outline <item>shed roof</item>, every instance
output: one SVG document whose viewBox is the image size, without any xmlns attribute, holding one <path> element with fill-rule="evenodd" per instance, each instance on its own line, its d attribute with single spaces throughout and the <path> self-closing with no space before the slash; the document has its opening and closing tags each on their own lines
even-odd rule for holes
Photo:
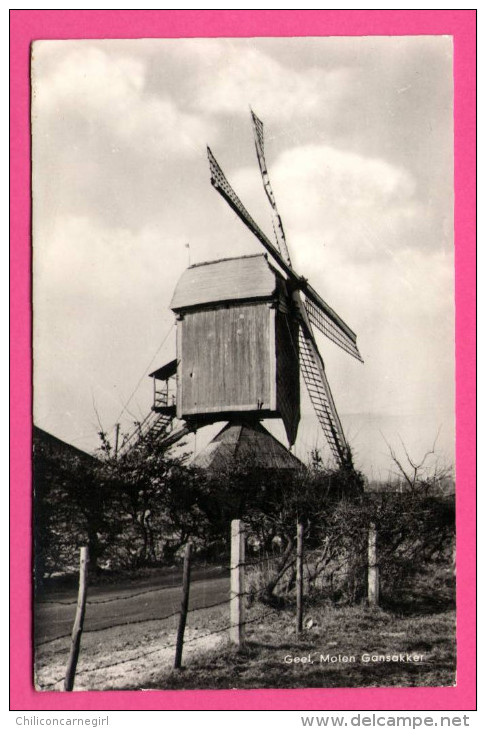
<svg viewBox="0 0 486 730">
<path fill-rule="evenodd" d="M 269 470 L 299 470 L 304 468 L 304 464 L 287 449 L 257 421 L 251 424 L 227 424 L 218 434 L 193 460 L 192 465 L 211 471 L 227 469 L 233 462 L 242 460 L 252 464 L 255 468 Z"/>
<path fill-rule="evenodd" d="M 175 375 L 177 371 L 177 358 L 169 362 L 163 366 L 154 371 L 149 374 L 149 377 L 153 377 L 159 380 L 165 380 Z"/>
<path fill-rule="evenodd" d="M 178 282 L 170 305 L 171 309 L 175 311 L 204 304 L 239 300 L 272 298 L 277 290 L 277 279 L 283 278 L 269 264 L 264 253 L 257 255 L 223 259 L 194 265 L 188 268 L 182 275 Z"/>
<path fill-rule="evenodd" d="M 67 457 L 76 457 L 87 463 L 92 463 L 97 461 L 97 457 L 91 454 L 81 450 L 74 446 L 62 440 L 34 425 L 33 428 L 33 445 L 35 451 L 36 445 L 43 446 L 52 454 L 56 454 L 64 455 Z"/>
</svg>

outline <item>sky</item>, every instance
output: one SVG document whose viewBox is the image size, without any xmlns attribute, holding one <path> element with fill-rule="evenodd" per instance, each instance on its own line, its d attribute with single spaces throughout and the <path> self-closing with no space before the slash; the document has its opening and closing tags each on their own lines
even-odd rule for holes
<svg viewBox="0 0 486 730">
<path fill-rule="evenodd" d="M 357 464 L 369 478 L 386 478 L 391 468 L 389 445 L 403 456 L 402 441 L 412 457 L 420 459 L 436 440 L 437 457 L 449 465 L 454 463 L 454 308 L 452 42 L 447 36 L 415 37 L 41 41 L 34 43 L 32 56 L 34 416 L 35 425 L 86 451 L 98 448 L 100 424 L 113 441 L 116 422 L 125 433 L 147 414 L 152 404 L 152 383 L 147 374 L 175 356 L 175 321 L 169 305 L 176 283 L 187 265 L 197 262 L 261 252 L 262 247 L 210 185 L 205 145 L 209 145 L 233 187 L 259 225 L 272 238 L 271 212 L 264 192 L 255 155 L 249 111 L 250 105 L 264 123 L 267 163 L 293 264 L 357 334 L 364 365 L 356 361 L 320 334 L 316 335 L 341 420 Z M 294 453 L 306 460 L 310 449 L 320 448 L 326 461 L 330 453 L 302 385 L 302 417 Z M 203 429 L 187 442 L 189 449 L 198 452 L 221 426 Z M 264 424 L 285 443 L 283 424 L 274 420 Z"/>
</svg>

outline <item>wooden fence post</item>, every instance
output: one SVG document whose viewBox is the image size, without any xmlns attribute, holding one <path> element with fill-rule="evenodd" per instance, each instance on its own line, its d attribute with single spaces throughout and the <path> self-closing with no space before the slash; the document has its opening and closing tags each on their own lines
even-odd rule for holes
<svg viewBox="0 0 486 730">
<path fill-rule="evenodd" d="M 244 568 L 245 556 L 245 525 L 243 521 L 234 519 L 231 523 L 231 554 L 230 571 L 231 575 L 230 598 L 230 641 L 240 647 L 243 645 L 245 638 L 245 594 Z"/>
<path fill-rule="evenodd" d="M 64 684 L 64 691 L 72 691 L 73 689 L 76 670 L 84 621 L 87 592 L 87 586 L 89 555 L 87 547 L 80 547 L 80 560 L 79 581 L 78 596 L 75 619 L 73 626 L 71 640 L 71 646 Z"/>
<path fill-rule="evenodd" d="M 379 603 L 379 570 L 377 562 L 377 553 L 376 549 L 377 533 L 375 524 L 371 523 L 369 527 L 368 538 L 368 604 L 371 606 L 377 606 Z"/>
<path fill-rule="evenodd" d="M 192 546 L 191 542 L 187 542 L 185 550 L 183 569 L 182 594 L 180 616 L 176 644 L 176 648 L 174 664 L 174 668 L 180 669 L 181 665 L 185 628 L 188 610 L 190 582 L 190 567 Z"/>
<path fill-rule="evenodd" d="M 297 540 L 296 563 L 296 631 L 298 635 L 302 632 L 303 624 L 303 529 L 303 525 L 297 522 Z"/>
</svg>

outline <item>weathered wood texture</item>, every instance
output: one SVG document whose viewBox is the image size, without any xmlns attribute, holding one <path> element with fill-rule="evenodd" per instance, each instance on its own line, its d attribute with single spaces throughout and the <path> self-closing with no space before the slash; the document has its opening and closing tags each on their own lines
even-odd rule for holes
<svg viewBox="0 0 486 730">
<path fill-rule="evenodd" d="M 379 603 L 379 570 L 377 562 L 377 532 L 375 523 L 371 523 L 369 527 L 368 538 L 368 602 L 370 606 L 377 606 Z"/>
<path fill-rule="evenodd" d="M 259 469 L 284 470 L 292 470 L 297 471 L 303 468 L 303 464 L 259 423 L 255 422 L 251 424 L 227 424 L 220 432 L 193 460 L 193 465 L 210 471 L 221 471 L 240 461 Z"/>
<path fill-rule="evenodd" d="M 303 545 L 303 524 L 299 523 L 297 524 L 296 563 L 296 633 L 301 634 L 303 627 Z"/>
<path fill-rule="evenodd" d="M 223 411 L 256 411 L 270 408 L 275 384 L 271 379 L 271 359 L 269 330 L 272 313 L 267 303 L 205 309 L 186 314 L 183 320 L 178 322 L 180 351 L 178 417 L 183 418 L 194 414 Z"/>
<path fill-rule="evenodd" d="M 178 373 L 177 418 L 195 421 L 231 420 L 234 414 L 251 414 L 256 418 L 282 417 L 290 444 L 294 443 L 300 416 L 298 324 L 289 311 L 290 303 L 284 279 L 262 255 L 257 255 L 202 264 L 189 268 L 180 279 L 171 305 L 178 315 L 177 336 Z"/>
<path fill-rule="evenodd" d="M 177 371 L 177 359 L 174 359 L 164 365 L 148 375 L 158 380 L 164 381 L 171 377 L 175 375 Z"/>
<path fill-rule="evenodd" d="M 89 556 L 88 549 L 86 546 L 80 548 L 80 563 L 79 580 L 78 597 L 75 618 L 71 638 L 71 645 L 64 683 L 64 690 L 69 692 L 73 690 L 83 628 L 86 606 Z"/>
<path fill-rule="evenodd" d="M 245 579 L 244 574 L 245 568 L 244 564 L 245 560 L 245 523 L 240 520 L 233 520 L 231 523 L 231 552 L 230 575 L 230 641 L 238 646 L 242 646 L 245 639 Z"/>
<path fill-rule="evenodd" d="M 264 255 L 259 255 L 240 257 L 199 264 L 189 267 L 182 275 L 176 287 L 170 306 L 172 310 L 177 311 L 205 304 L 232 301 L 246 299 L 271 298 L 277 289 L 277 278 L 281 278 L 269 264 Z"/>
<path fill-rule="evenodd" d="M 176 644 L 176 648 L 174 664 L 174 668 L 180 669 L 182 662 L 182 655 L 185 629 L 188 611 L 190 584 L 190 577 L 191 559 L 192 545 L 189 541 L 186 545 L 184 557 L 182 591 L 181 606 Z"/>
</svg>

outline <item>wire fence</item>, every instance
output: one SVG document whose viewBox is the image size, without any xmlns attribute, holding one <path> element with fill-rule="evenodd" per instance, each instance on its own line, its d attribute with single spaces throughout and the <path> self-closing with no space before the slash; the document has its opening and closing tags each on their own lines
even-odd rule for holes
<svg viewBox="0 0 486 730">
<path fill-rule="evenodd" d="M 175 594 L 171 595 L 171 610 L 152 613 L 154 607 L 145 602 L 128 609 L 151 615 L 116 616 L 119 605 L 122 612 L 128 601 L 161 596 L 161 601 L 170 602 L 164 591 L 179 589 L 173 585 L 158 586 L 106 598 L 86 599 L 86 585 L 75 600 L 39 600 L 37 609 L 48 613 L 51 608 L 76 608 L 73 630 L 42 639 L 35 643 L 38 685 L 41 690 L 56 690 L 64 680 L 64 689 L 69 689 L 66 678 L 71 671 L 73 679 L 137 663 L 157 655 L 166 669 L 170 664 L 170 651 L 175 650 L 174 668 L 180 667 L 183 648 L 203 646 L 211 649 L 215 644 L 207 645 L 210 637 L 225 637 L 239 648 L 246 643 L 246 627 L 264 621 L 276 611 L 268 601 L 276 584 L 289 571 L 288 585 L 295 594 L 295 630 L 298 635 L 303 629 L 303 597 L 322 558 L 311 546 L 304 550 L 304 528 L 298 524 L 294 541 L 286 549 L 262 555 L 246 555 L 246 527 L 241 520 L 233 520 L 231 528 L 230 585 L 208 588 L 213 595 L 223 592 L 225 596 L 208 602 L 206 588 L 194 597 L 192 607 L 189 598 L 196 582 L 190 583 L 190 547 L 186 553 L 179 609 L 173 608 Z M 380 567 L 376 525 L 372 522 L 365 531 L 360 528 L 364 538 L 360 565 L 367 587 L 367 601 L 369 606 L 378 606 L 380 599 Z M 114 617 L 97 614 L 100 606 L 114 606 Z M 82 632 L 84 640 L 80 667 L 76 668 Z M 88 626 L 79 620 L 79 612 L 87 609 Z M 62 660 L 69 654 L 68 669 L 61 675 Z M 71 651 L 65 642 L 61 647 L 55 644 L 71 638 Z M 184 630 L 188 618 L 193 620 L 188 633 Z M 202 613 L 201 626 L 196 625 L 195 617 Z M 110 637 L 107 632 L 116 629 L 124 629 Z M 135 627 L 151 627 L 137 634 Z M 96 636 L 105 633 L 104 640 L 96 642 Z M 84 605 L 80 605 L 80 595 L 84 595 Z M 54 665 L 59 674 L 52 677 Z M 103 660 L 111 653 L 111 661 Z M 160 639 L 169 633 L 171 638 Z"/>
<path fill-rule="evenodd" d="M 84 646 L 81 655 L 82 666 L 73 668 L 76 679 L 117 668 L 136 664 L 147 658 L 164 655 L 174 649 L 177 653 L 178 643 L 175 637 L 175 627 L 170 639 L 165 642 L 150 637 L 146 642 L 144 650 L 125 656 L 131 650 L 124 647 L 124 656 L 107 661 L 99 659 L 100 645 L 93 645 L 91 637 L 106 633 L 102 643 L 109 647 L 108 632 L 114 629 L 125 629 L 147 625 L 158 626 L 173 619 L 182 618 L 180 609 L 164 612 L 146 617 L 136 617 L 120 620 L 111 620 L 107 617 L 100 617 L 95 614 L 99 606 L 113 605 L 115 614 L 118 606 L 126 605 L 127 601 L 150 597 L 176 587 L 163 585 L 107 598 L 86 599 L 84 603 L 87 613 L 88 626 L 82 628 Z M 183 646 L 197 648 L 198 643 L 207 645 L 209 637 L 231 636 L 235 629 L 240 633 L 244 627 L 266 620 L 276 610 L 262 604 L 253 609 L 251 616 L 246 617 L 235 626 L 234 616 L 229 609 L 236 603 L 241 606 L 243 601 L 254 601 L 264 593 L 264 589 L 245 589 L 235 592 L 230 584 L 225 590 L 227 594 L 224 598 L 189 607 L 185 618 L 205 612 L 204 628 L 190 629 L 193 635 L 183 636 Z M 52 678 L 53 665 L 60 668 L 62 660 L 67 658 L 69 652 L 67 639 L 73 640 L 74 630 L 55 635 L 35 642 L 38 688 L 45 691 L 59 690 L 66 686 L 68 670 Z M 275 556 L 267 555 L 246 561 L 238 556 L 232 558 L 231 573 L 248 569 L 253 570 L 270 562 Z M 42 599 L 37 602 L 37 610 L 73 608 L 79 609 L 79 595 L 77 600 L 60 600 Z M 89 626 L 89 621 L 104 621 L 102 626 Z M 170 664 L 170 657 L 165 655 L 165 664 Z M 216 615 L 209 616 L 216 609 Z M 243 640 L 239 639 L 236 643 L 241 644 Z M 55 645 L 63 641 L 62 646 Z M 214 570 L 221 572 L 221 567 Z M 134 632 L 127 632 L 135 637 Z M 200 595 L 196 600 L 201 601 Z"/>
<path fill-rule="evenodd" d="M 76 676 L 85 675 L 95 671 L 114 668 L 123 665 L 131 663 L 169 649 L 175 649 L 177 645 L 175 641 L 147 651 L 145 651 L 135 656 L 120 660 L 99 665 L 94 668 L 88 668 L 76 671 Z M 226 633 L 233 627 L 230 623 L 223 626 L 185 640 L 184 645 L 192 644 L 196 642 L 218 634 Z M 270 609 L 261 614 L 246 621 L 244 625 L 250 625 L 263 620 L 275 614 L 275 609 Z M 53 681 L 42 685 L 41 690 L 47 690 L 52 689 L 65 680 L 65 676 L 63 675 Z M 225 601 L 215 605 L 222 605 L 230 601 Z M 214 606 L 207 606 L 206 608 L 210 608 Z"/>
<path fill-rule="evenodd" d="M 127 600 L 142 596 L 148 594 L 160 592 L 174 586 L 169 586 L 166 585 L 143 590 L 123 596 L 116 596 L 112 598 L 93 600 L 87 600 L 85 605 L 98 605 L 105 604 Z M 48 604 L 57 605 L 64 605 L 68 606 L 77 604 L 77 600 L 66 601 L 58 600 L 42 599 L 38 601 L 38 605 Z M 212 569 L 216 572 L 220 572 L 220 567 Z"/>
<path fill-rule="evenodd" d="M 180 614 L 179 609 L 167 614 L 141 619 L 135 619 L 113 623 L 108 626 L 104 626 L 92 628 L 84 628 L 83 633 L 87 634 L 99 632 L 119 627 L 167 620 Z M 150 594 L 163 592 L 175 586 L 162 586 L 160 587 L 136 592 L 125 596 L 121 596 L 100 600 L 86 601 L 86 606 L 95 606 L 116 603 Z M 35 648 L 41 647 L 72 636 L 70 631 L 44 640 L 35 642 Z M 230 599 L 215 602 L 189 609 L 188 613 L 193 613 L 222 606 L 228 604 Z M 41 600 L 37 602 L 37 606 L 49 605 L 68 606 L 73 606 L 77 605 L 77 600 L 67 601 Z M 238 566 L 254 567 L 266 563 L 275 557 L 267 557 L 260 560 L 252 561 L 248 563 L 242 563 Z M 254 591 L 246 591 L 237 595 L 255 598 L 263 594 L 264 589 Z"/>
</svg>

